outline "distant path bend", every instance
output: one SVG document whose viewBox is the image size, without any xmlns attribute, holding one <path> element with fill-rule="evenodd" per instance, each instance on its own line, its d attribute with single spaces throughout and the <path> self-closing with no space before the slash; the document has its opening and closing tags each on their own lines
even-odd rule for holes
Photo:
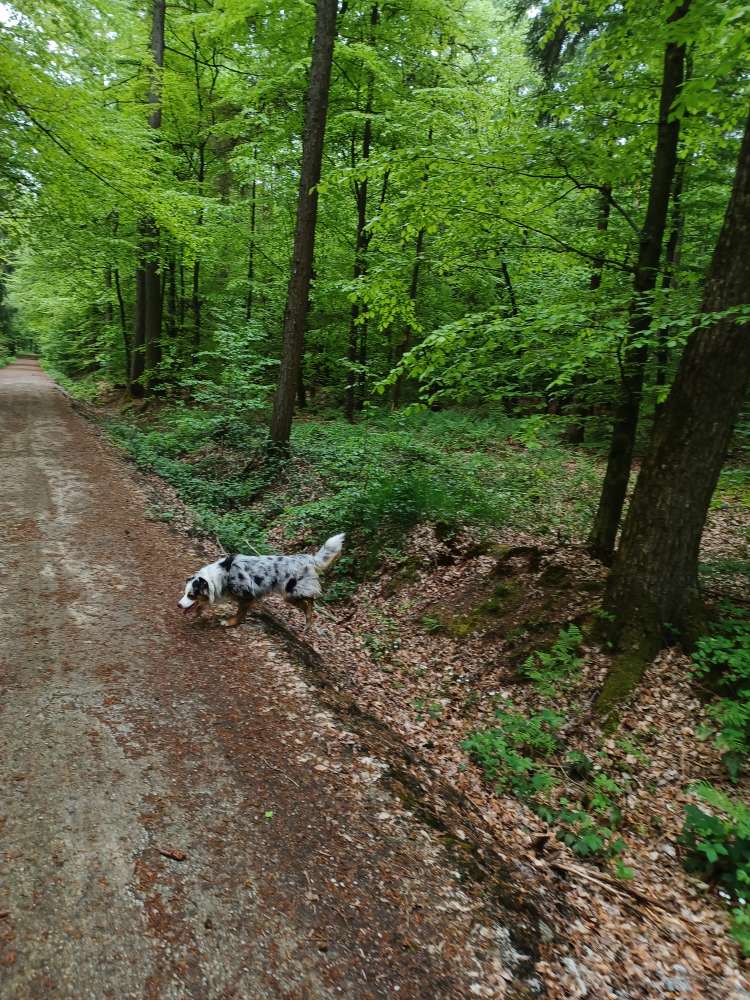
<svg viewBox="0 0 750 1000">
<path fill-rule="evenodd" d="M 120 462 L 33 361 L 27 359 L 0 371 L 0 999 L 121 1000 L 211 1000 L 420 998 L 502 997 L 511 953 L 505 928 L 492 923 L 466 893 L 438 843 L 381 787 L 379 767 L 321 707 L 280 648 L 253 626 L 232 632 L 192 629 L 178 613 L 175 600 L 197 560 L 187 541 L 145 518 L 143 496 Z"/>
</svg>

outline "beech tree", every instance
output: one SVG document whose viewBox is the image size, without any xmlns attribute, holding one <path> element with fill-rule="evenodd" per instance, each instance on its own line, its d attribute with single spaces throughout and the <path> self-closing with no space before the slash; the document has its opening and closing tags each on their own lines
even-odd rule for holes
<svg viewBox="0 0 750 1000">
<path fill-rule="evenodd" d="M 605 609 L 615 623 L 613 629 L 622 651 L 608 677 L 598 701 L 600 710 L 607 711 L 636 685 L 652 657 L 669 635 L 697 636 L 703 621 L 698 578 L 698 552 L 707 512 L 725 458 L 732 431 L 750 386 L 750 119 L 748 115 L 731 195 L 706 281 L 701 328 L 691 335 L 683 352 L 676 377 L 644 459 L 607 587 Z"/>
<path fill-rule="evenodd" d="M 135 286 L 134 334 L 132 343 L 131 393 L 136 396 L 144 396 L 146 389 L 143 379 L 153 375 L 161 356 L 161 331 L 162 301 L 159 250 L 159 230 L 152 216 L 146 216 L 139 221 L 138 231 L 140 246 L 140 255 L 136 271 Z M 150 54 L 152 62 L 149 75 L 148 103 L 151 107 L 148 123 L 150 128 L 156 133 L 160 130 L 162 118 L 162 88 L 160 75 L 163 68 L 165 43 L 165 0 L 152 0 L 150 42 Z"/>
<path fill-rule="evenodd" d="M 637 430 L 648 351 L 647 343 L 637 341 L 651 325 L 651 308 L 650 297 L 657 285 L 658 271 L 668 214 L 670 195 L 675 178 L 681 119 L 674 107 L 685 78 L 686 42 L 672 37 L 665 47 L 656 139 L 645 219 L 640 236 L 637 260 L 634 268 L 633 299 L 630 305 L 628 328 L 621 350 L 621 378 L 620 395 L 615 406 L 610 446 L 600 500 L 589 539 L 589 548 L 593 555 L 607 563 L 611 561 L 628 485 Z M 690 0 L 684 0 L 668 18 L 668 26 L 677 26 L 689 11 Z"/>
<path fill-rule="evenodd" d="M 317 0 L 315 27 L 306 104 L 293 256 L 284 317 L 282 358 L 278 385 L 271 418 L 270 437 L 273 445 L 284 447 L 288 444 L 292 424 L 294 404 L 298 389 L 304 344 L 305 325 L 313 266 L 318 200 L 317 186 L 320 180 L 336 26 L 337 0 Z"/>
</svg>

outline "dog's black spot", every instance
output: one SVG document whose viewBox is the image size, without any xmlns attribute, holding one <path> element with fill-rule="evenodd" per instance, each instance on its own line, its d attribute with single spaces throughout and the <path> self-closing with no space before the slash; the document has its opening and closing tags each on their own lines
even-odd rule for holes
<svg viewBox="0 0 750 1000">
<path fill-rule="evenodd" d="M 262 586 L 264 582 L 264 578 L 260 576 L 257 575 L 253 577 L 255 584 L 259 586 Z"/>
<path fill-rule="evenodd" d="M 297 578 L 291 576 L 286 584 L 285 589 L 288 593 L 292 593 L 297 584 Z"/>
<path fill-rule="evenodd" d="M 219 564 L 224 570 L 228 571 L 231 567 L 236 557 L 236 554 L 230 554 L 221 560 Z"/>
</svg>

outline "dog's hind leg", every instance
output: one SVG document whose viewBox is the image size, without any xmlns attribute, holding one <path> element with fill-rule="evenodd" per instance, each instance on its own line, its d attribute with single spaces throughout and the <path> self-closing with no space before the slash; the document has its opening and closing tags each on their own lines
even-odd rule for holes
<svg viewBox="0 0 750 1000">
<path fill-rule="evenodd" d="M 306 620 L 306 632 L 310 632 L 312 630 L 314 619 L 314 599 L 310 598 L 303 599 L 303 603 Z"/>
<path fill-rule="evenodd" d="M 286 598 L 287 602 L 291 604 L 296 608 L 304 612 L 306 620 L 306 626 L 305 631 L 308 632 L 312 629 L 314 618 L 314 598 L 308 597 L 291 596 Z"/>
<path fill-rule="evenodd" d="M 236 614 L 227 619 L 223 620 L 221 624 L 225 627 L 233 627 L 241 625 L 245 620 L 248 610 L 253 602 L 250 600 L 239 600 Z"/>
</svg>

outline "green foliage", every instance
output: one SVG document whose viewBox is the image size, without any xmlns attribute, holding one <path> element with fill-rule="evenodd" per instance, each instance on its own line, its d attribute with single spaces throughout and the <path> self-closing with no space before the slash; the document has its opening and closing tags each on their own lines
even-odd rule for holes
<svg viewBox="0 0 750 1000">
<path fill-rule="evenodd" d="M 577 654 L 583 639 L 580 629 L 574 625 L 570 625 L 567 629 L 563 629 L 549 651 L 537 651 L 525 660 L 519 671 L 520 675 L 534 682 L 542 695 L 551 697 L 575 681 L 583 661 Z"/>
<path fill-rule="evenodd" d="M 724 615 L 716 624 L 711 634 L 700 639 L 693 654 L 693 670 L 696 676 L 708 680 L 721 695 L 709 708 L 709 713 L 717 725 L 716 744 L 724 751 L 723 759 L 732 780 L 737 781 L 750 753 L 750 618 L 740 609 L 727 606 L 724 610 Z"/>
<path fill-rule="evenodd" d="M 244 508 L 253 494 L 263 485 L 263 479 L 237 469 L 231 460 L 227 464 L 221 456 L 220 447 L 229 449 L 253 444 L 257 439 L 255 430 L 236 416 L 196 409 L 176 408 L 163 412 L 159 429 L 142 429 L 135 424 L 120 420 L 107 422 L 106 429 L 110 437 L 130 454 L 139 467 L 158 475 L 171 485 L 193 513 L 197 529 L 215 536 L 226 550 L 250 552 L 265 550 L 264 532 L 254 514 Z M 200 454 L 208 443 L 213 447 L 205 455 Z"/>
<path fill-rule="evenodd" d="M 684 862 L 686 868 L 719 887 L 735 906 L 732 910 L 733 933 L 745 954 L 750 956 L 750 923 L 747 902 L 750 897 L 750 809 L 745 802 L 733 799 L 712 785 L 703 783 L 692 789 L 710 808 L 711 812 L 689 803 L 685 808 L 685 818 L 681 839 L 686 851 Z"/>
<path fill-rule="evenodd" d="M 593 856 L 614 859 L 619 877 L 630 877 L 633 873 L 623 865 L 620 858 L 625 846 L 616 831 L 623 817 L 618 804 L 625 790 L 604 772 L 593 775 L 594 763 L 578 751 L 567 752 L 564 766 L 577 781 L 586 780 L 586 785 L 578 785 L 578 795 L 563 794 L 563 780 L 549 767 L 549 762 L 560 754 L 563 749 L 559 733 L 565 718 L 549 708 L 529 716 L 502 709 L 497 711 L 497 725 L 491 729 L 474 732 L 463 742 L 462 747 L 482 769 L 486 777 L 499 790 L 512 792 L 555 830 L 557 836 L 581 857 Z"/>
</svg>

